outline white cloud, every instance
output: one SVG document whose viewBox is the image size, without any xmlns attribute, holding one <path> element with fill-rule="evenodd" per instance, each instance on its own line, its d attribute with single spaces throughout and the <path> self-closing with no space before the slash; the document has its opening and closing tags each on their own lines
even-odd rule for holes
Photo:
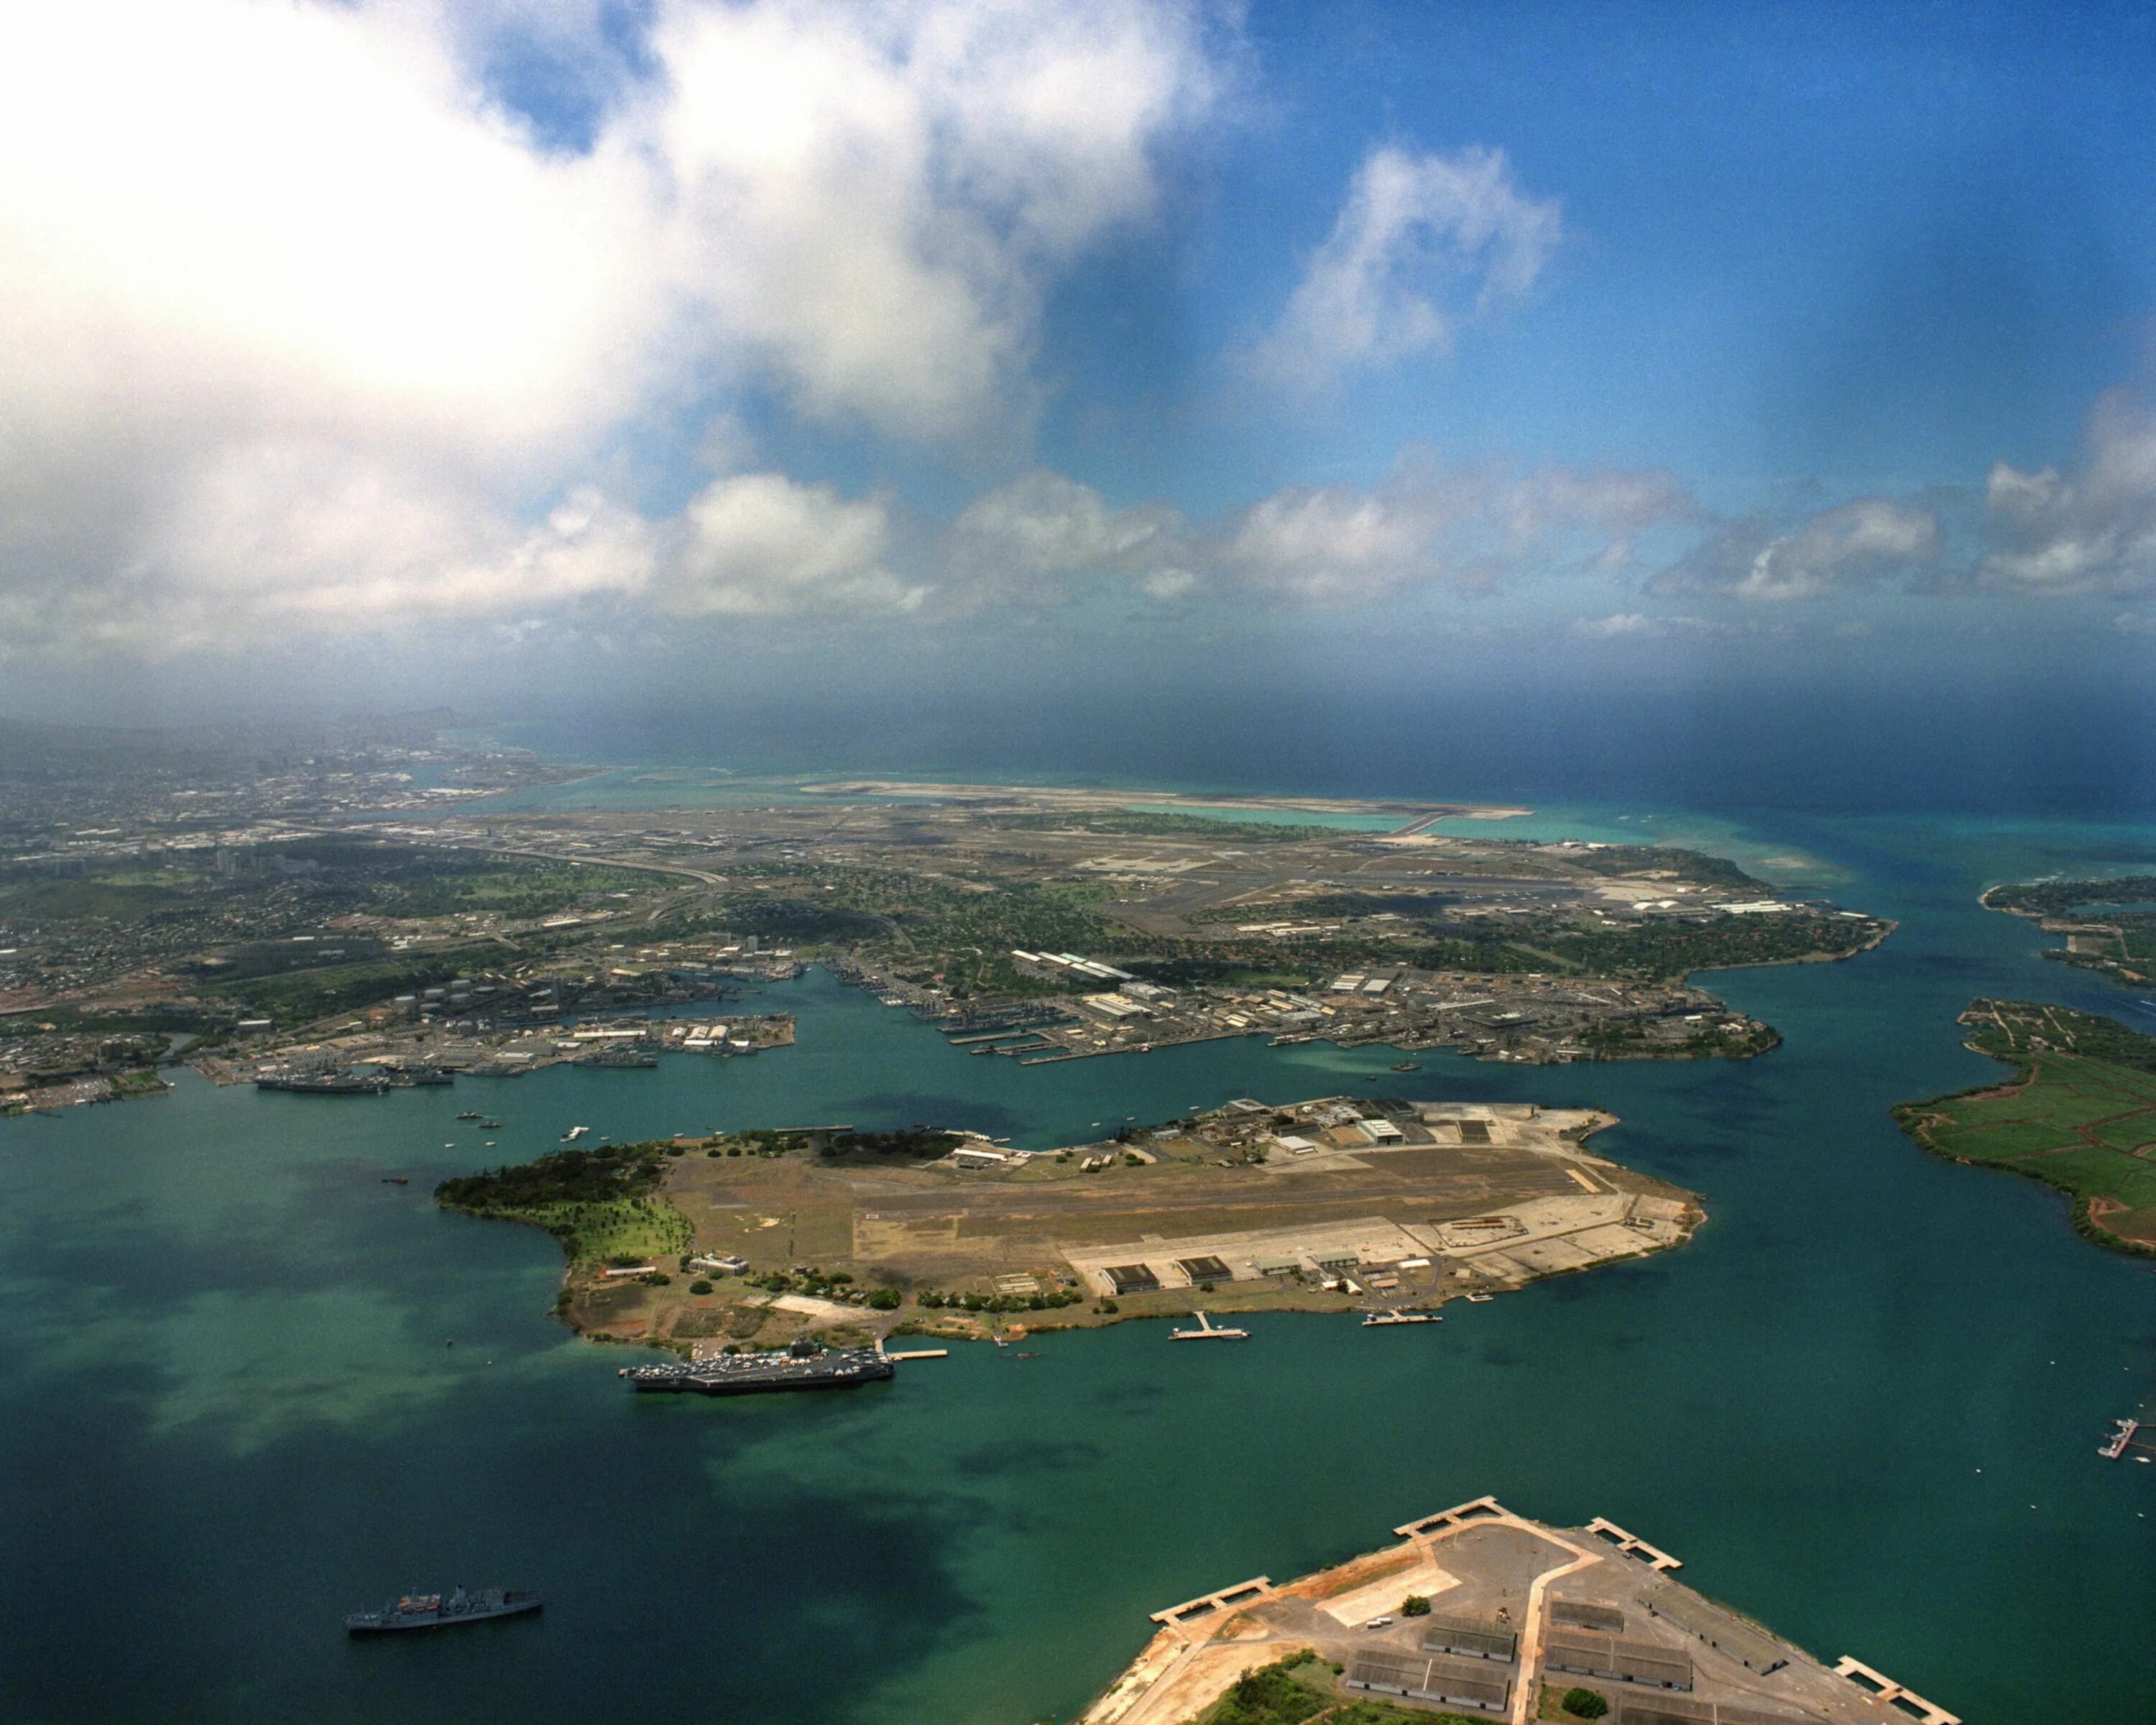
<svg viewBox="0 0 2156 1725">
<path fill-rule="evenodd" d="M 1157 148 L 1215 100 L 1220 74 L 1195 4 L 941 0 L 870 8 L 828 0 L 654 0 L 643 76 L 610 62 L 590 149 L 546 148 L 470 82 L 490 29 L 545 30 L 588 47 L 597 11 L 514 0 L 76 0 L 0 14 L 0 613 L 20 638 L 227 626 L 393 603 L 457 612 L 516 597 L 508 556 L 532 510 L 613 471 L 630 427 L 701 416 L 721 422 L 712 447 L 734 450 L 726 380 L 768 379 L 804 413 L 930 441 L 1023 434 L 1042 302 L 1051 279 L 1087 245 L 1155 210 Z M 674 595 L 708 609 L 760 611 L 789 588 L 745 547 L 828 537 L 849 547 L 795 585 L 885 596 L 860 507 L 774 478 L 777 491 L 723 493 L 728 551 Z M 531 590 L 590 586 L 588 535 L 577 540 L 516 566 Z M 674 548 L 614 547 L 606 567 L 702 567 L 693 519 Z"/>
<path fill-rule="evenodd" d="M 1163 582 L 1164 567 L 1181 557 L 1187 529 L 1178 511 L 1162 502 L 1116 509 L 1096 490 L 1043 469 L 1029 473 L 973 501 L 961 511 L 942 536 L 937 561 L 938 573 L 973 603 L 993 598 L 1052 603 L 1071 595 L 1071 583 L 1096 583 L 1102 578 L 1133 575 L 1156 597 L 1172 598 L 1188 589 L 1191 580 Z"/>
<path fill-rule="evenodd" d="M 1600 617 L 1575 619 L 1570 625 L 1573 634 L 1591 639 L 1666 639 L 1674 636 L 1728 638 L 1781 634 L 1786 632 L 1779 626 L 1753 622 L 1738 623 L 1687 614 L 1621 613 Z"/>
<path fill-rule="evenodd" d="M 1938 520 L 1930 510 L 1884 497 L 1861 497 L 1815 513 L 1787 529 L 1779 529 L 1757 516 L 1728 523 L 1676 565 L 1655 578 L 1649 589 L 1658 593 L 1706 593 L 1762 603 L 1804 601 L 1925 567 L 1936 561 L 1942 547 Z"/>
<path fill-rule="evenodd" d="M 1559 203 L 1528 197 L 1517 187 L 1503 151 L 1471 147 L 1446 157 L 1385 146 L 1373 150 L 1357 170 L 1332 233 L 1312 255 L 1279 321 L 1260 345 L 1254 359 L 1261 372 L 1304 386 L 1330 381 L 1346 369 L 1450 350 L 1460 323 L 1525 296 L 1561 238 Z"/>
<path fill-rule="evenodd" d="M 1657 523 L 1687 519 L 1695 511 L 1683 487 L 1667 473 L 1544 469 L 1522 475 L 1496 467 L 1447 465 L 1420 449 L 1410 449 L 1377 486 L 1291 487 L 1238 512 L 1213 537 L 1213 560 L 1221 582 L 1317 603 L 1365 601 L 1438 584 L 1482 591 L 1526 572 L 1549 573 L 1575 567 L 1616 567 L 1629 560 L 1633 536 Z"/>
<path fill-rule="evenodd" d="M 1119 581 L 1154 601 L 1249 600 L 1319 606 L 1353 606 L 1440 586 L 1480 592 L 1522 575 L 1622 566 L 1635 536 L 1656 524 L 1688 520 L 1696 511 L 1685 490 L 1667 473 L 1543 469 L 1522 474 L 1499 466 L 1448 465 L 1419 447 L 1406 451 L 1378 485 L 1290 486 L 1209 522 L 1194 523 L 1166 502 L 1116 508 L 1096 490 L 1054 473 L 1035 472 L 974 501 L 939 538 L 932 561 L 947 601 L 1057 603 Z"/>
<path fill-rule="evenodd" d="M 1998 590 L 2038 595 L 2139 593 L 2156 585 L 2156 415 L 2123 390 L 2099 398 L 2085 427 L 2083 459 L 2076 472 L 2063 475 L 2056 468 L 2030 474 L 2002 462 L 1994 466 L 1985 485 L 1987 552 L 1976 572 L 1979 583 Z"/>
<path fill-rule="evenodd" d="M 1620 639 L 1629 637 L 1659 637 L 1666 632 L 1666 626 L 1661 619 L 1643 614 L 1628 613 L 1575 619 L 1571 626 L 1573 633 L 1593 639 Z"/>
</svg>

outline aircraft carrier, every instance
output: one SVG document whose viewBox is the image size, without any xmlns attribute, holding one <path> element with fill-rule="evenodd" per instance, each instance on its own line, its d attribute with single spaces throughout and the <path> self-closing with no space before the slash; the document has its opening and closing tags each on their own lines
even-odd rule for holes
<svg viewBox="0 0 2156 1725">
<path fill-rule="evenodd" d="M 717 1396 L 852 1387 L 895 1378 L 896 1365 L 878 1349 L 828 1350 L 805 1337 L 796 1340 L 787 1350 L 717 1356 L 689 1362 L 623 1368 L 620 1373 L 637 1391 L 646 1393 L 690 1393 Z"/>
</svg>

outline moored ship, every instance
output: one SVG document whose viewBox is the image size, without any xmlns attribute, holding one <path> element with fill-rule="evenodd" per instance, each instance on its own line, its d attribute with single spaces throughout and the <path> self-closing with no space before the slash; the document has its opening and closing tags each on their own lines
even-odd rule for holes
<svg viewBox="0 0 2156 1725">
<path fill-rule="evenodd" d="M 879 1349 L 828 1350 L 803 1337 L 784 1350 L 715 1356 L 698 1360 L 620 1369 L 637 1392 L 728 1395 L 850 1387 L 896 1378 L 896 1367 Z"/>
<path fill-rule="evenodd" d="M 305 1074 L 259 1076 L 254 1081 L 258 1089 L 311 1095 L 382 1095 L 391 1087 L 390 1081 L 382 1075 L 330 1072 Z"/>
<path fill-rule="evenodd" d="M 459 1586 L 445 1597 L 439 1594 L 408 1594 L 377 1610 L 349 1614 L 345 1620 L 348 1633 L 357 1635 L 432 1629 L 537 1612 L 543 1607 L 543 1594 L 535 1590 L 490 1589 L 471 1591 Z"/>
</svg>

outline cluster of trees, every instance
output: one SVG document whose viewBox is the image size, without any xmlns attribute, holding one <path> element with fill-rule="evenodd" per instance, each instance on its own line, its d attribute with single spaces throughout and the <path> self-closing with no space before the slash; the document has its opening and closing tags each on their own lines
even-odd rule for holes
<svg viewBox="0 0 2156 1725">
<path fill-rule="evenodd" d="M 889 1132 L 851 1132 L 837 1135 L 826 1142 L 824 1154 L 830 1156 L 853 1153 L 895 1154 L 929 1160 L 943 1155 L 963 1141 L 957 1134 L 921 1127 Z"/>
<path fill-rule="evenodd" d="M 535 1212 L 564 1205 L 606 1203 L 649 1194 L 660 1180 L 666 1146 L 648 1142 L 596 1148 L 557 1151 L 527 1164 L 509 1165 L 441 1182 L 434 1195 L 444 1207 L 477 1214 Z"/>
<path fill-rule="evenodd" d="M 2025 1061 L 2032 1039 L 2040 1039 L 2056 1051 L 2071 1052 L 2142 1071 L 2156 1072 L 2156 1038 L 2130 1029 L 2112 1019 L 2039 1004 L 1980 999 L 1974 1002 L 1963 1020 L 1975 1046 L 1997 1058 L 2018 1062 Z M 1998 1021 L 2003 1018 L 2009 1028 L 2002 1032 Z"/>
<path fill-rule="evenodd" d="M 797 1276 L 777 1271 L 749 1279 L 749 1285 L 775 1292 L 797 1291 L 842 1303 L 858 1304 L 876 1311 L 895 1310 L 901 1303 L 901 1296 L 896 1289 L 863 1290 L 855 1286 L 855 1276 L 845 1271 L 824 1272 L 814 1268 L 805 1268 Z"/>
<path fill-rule="evenodd" d="M 2013 884 L 1994 887 L 1986 894 L 1984 901 L 1992 908 L 2039 916 L 2067 916 L 2092 906 L 2156 903 L 2156 875 L 2141 875 L 2102 880 L 2056 880 Z"/>
<path fill-rule="evenodd" d="M 1062 1290 L 1028 1296 L 944 1293 L 928 1291 L 917 1295 L 917 1303 L 927 1309 L 948 1308 L 973 1312 L 999 1313 L 1028 1310 L 1034 1311 L 1053 1309 L 1082 1303 L 1086 1296 L 1074 1291 Z"/>
</svg>

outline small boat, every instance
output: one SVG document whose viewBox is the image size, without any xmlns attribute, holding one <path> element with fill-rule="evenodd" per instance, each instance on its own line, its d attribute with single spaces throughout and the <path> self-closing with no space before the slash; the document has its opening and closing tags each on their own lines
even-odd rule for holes
<svg viewBox="0 0 2156 1725">
<path fill-rule="evenodd" d="M 1494 1296 L 1486 1292 L 1469 1293 L 1465 1296 L 1468 1303 L 1487 1303 L 1493 1299 Z"/>
<path fill-rule="evenodd" d="M 1441 1321 L 1437 1314 L 1423 1312 L 1391 1310 L 1365 1313 L 1361 1327 L 1389 1327 L 1399 1325 L 1430 1323 Z"/>
<path fill-rule="evenodd" d="M 1199 1327 L 1195 1329 L 1179 1328 L 1171 1331 L 1170 1340 L 1203 1339 L 1248 1339 L 1250 1332 L 1239 1327 L 1212 1326 L 1206 1314 L 1201 1310 L 1193 1310 Z"/>
<path fill-rule="evenodd" d="M 590 1129 L 586 1126 L 574 1126 L 562 1135 L 561 1142 L 572 1142 L 588 1134 Z"/>
<path fill-rule="evenodd" d="M 402 1186 L 409 1184 L 409 1177 L 403 1176 L 382 1177 L 382 1183 L 391 1183 Z"/>
<path fill-rule="evenodd" d="M 536 1612 L 543 1609 L 543 1595 L 537 1591 L 491 1589 L 470 1592 L 459 1586 L 447 1598 L 439 1594 L 409 1594 L 377 1610 L 349 1614 L 345 1620 L 349 1634 L 358 1635 L 439 1628 Z"/>
<path fill-rule="evenodd" d="M 459 1122 L 475 1122 L 483 1118 L 477 1111 L 467 1111 L 458 1114 L 455 1117 Z"/>
<path fill-rule="evenodd" d="M 1410 1061 L 1402 1061 L 1393 1064 L 1389 1070 L 1399 1073 L 1409 1073 L 1420 1070 L 1419 1063 Z"/>
<path fill-rule="evenodd" d="M 497 1131 L 502 1129 L 502 1123 L 497 1120 L 486 1119 L 481 1121 L 480 1124 L 482 1130 Z"/>
</svg>

